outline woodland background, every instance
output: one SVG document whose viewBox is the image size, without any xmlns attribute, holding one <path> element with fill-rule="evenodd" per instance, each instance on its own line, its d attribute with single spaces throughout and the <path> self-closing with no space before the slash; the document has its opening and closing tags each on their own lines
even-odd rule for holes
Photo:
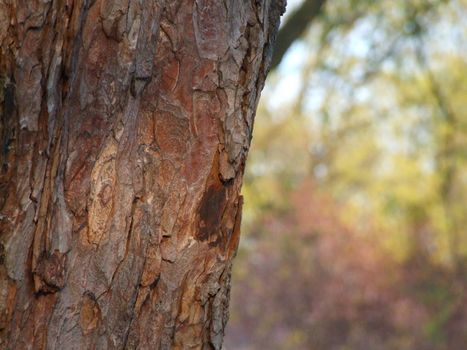
<svg viewBox="0 0 467 350">
<path fill-rule="evenodd" d="M 340 349 L 404 350 L 465 349 L 467 339 L 467 0 L 410 0 L 326 0 L 301 37 L 293 43 L 279 66 L 271 73 L 259 107 L 243 190 L 245 200 L 242 237 L 234 268 L 230 316 L 225 343 L 225 349 Z M 285 23 L 303 3 L 290 0 Z"/>
</svg>

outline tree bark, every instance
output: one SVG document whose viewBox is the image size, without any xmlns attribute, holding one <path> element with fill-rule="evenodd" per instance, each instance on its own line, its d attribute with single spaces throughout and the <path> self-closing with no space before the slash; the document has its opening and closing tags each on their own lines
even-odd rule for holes
<svg viewBox="0 0 467 350">
<path fill-rule="evenodd" d="M 271 61 L 271 48 L 286 1 L 142 0 L 0 0 L 0 163 L 0 349 L 220 349 L 228 313 L 231 263 L 238 244 L 242 202 L 240 191 L 245 160 L 250 142 L 256 105 Z"/>
</svg>

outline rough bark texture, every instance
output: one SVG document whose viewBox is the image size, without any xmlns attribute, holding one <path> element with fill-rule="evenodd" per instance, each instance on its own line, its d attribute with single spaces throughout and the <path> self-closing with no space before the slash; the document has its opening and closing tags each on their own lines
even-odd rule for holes
<svg viewBox="0 0 467 350">
<path fill-rule="evenodd" d="M 190 0 L 167 1 L 159 0 L 0 0 L 0 163 L 0 348 L 13 349 L 196 349 L 221 349 L 224 326 L 228 317 L 229 285 L 231 263 L 238 244 L 242 201 L 239 194 L 245 160 L 250 141 L 255 110 L 270 62 L 272 44 L 285 1 L 263 0 L 240 1 Z"/>
</svg>

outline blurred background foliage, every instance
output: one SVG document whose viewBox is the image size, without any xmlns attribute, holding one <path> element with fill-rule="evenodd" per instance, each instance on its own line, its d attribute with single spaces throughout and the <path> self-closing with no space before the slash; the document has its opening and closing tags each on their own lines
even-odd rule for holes
<svg viewBox="0 0 467 350">
<path fill-rule="evenodd" d="M 328 349 L 351 350 L 467 349 L 467 0 L 412 0 L 306 0 L 290 2 L 277 46 L 285 55 L 276 60 L 259 105 L 243 190 L 245 200 L 242 238 L 234 269 L 230 316 L 225 343 L 225 349 Z M 303 28 L 290 29 L 294 17 Z"/>
</svg>

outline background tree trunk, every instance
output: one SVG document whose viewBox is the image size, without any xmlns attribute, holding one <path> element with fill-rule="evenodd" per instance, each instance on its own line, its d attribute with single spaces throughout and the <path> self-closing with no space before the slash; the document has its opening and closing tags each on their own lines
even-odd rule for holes
<svg viewBox="0 0 467 350">
<path fill-rule="evenodd" d="M 240 1 L 188 0 L 175 1 L 83 0 L 0 0 L 0 110 L 1 116 L 0 241 L 0 347 L 10 349 L 119 349 L 126 348 L 159 349 L 220 348 L 228 312 L 230 268 L 238 243 L 242 201 L 239 195 L 245 159 L 250 142 L 255 109 L 270 63 L 272 44 L 285 1 Z"/>
</svg>

